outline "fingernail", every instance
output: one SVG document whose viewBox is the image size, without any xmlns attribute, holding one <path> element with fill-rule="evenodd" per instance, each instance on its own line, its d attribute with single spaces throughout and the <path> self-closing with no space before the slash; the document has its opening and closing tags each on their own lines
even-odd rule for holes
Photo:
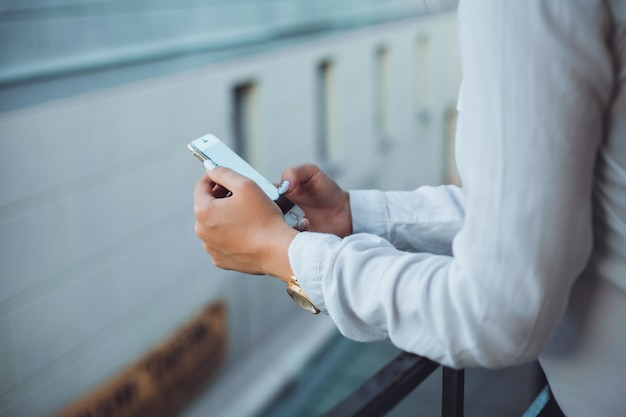
<svg viewBox="0 0 626 417">
<path fill-rule="evenodd" d="M 209 159 L 205 160 L 203 164 L 204 164 L 205 168 L 209 171 L 213 170 L 215 167 L 215 166 Z"/>
<path fill-rule="evenodd" d="M 281 194 L 283 194 L 288 190 L 290 185 L 290 181 L 286 180 L 285 180 L 279 185 L 278 189 L 278 193 Z"/>
<path fill-rule="evenodd" d="M 307 223 L 304 219 L 300 219 L 297 223 L 297 225 L 296 225 L 298 229 L 303 230 L 306 228 Z"/>
</svg>

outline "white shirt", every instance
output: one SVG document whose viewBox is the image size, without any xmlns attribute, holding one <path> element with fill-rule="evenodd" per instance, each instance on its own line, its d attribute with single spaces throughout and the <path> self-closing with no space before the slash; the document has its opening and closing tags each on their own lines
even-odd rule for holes
<svg viewBox="0 0 626 417">
<path fill-rule="evenodd" d="M 461 2 L 458 10 L 463 80 L 458 106 L 457 160 L 464 186 L 423 187 L 411 192 L 352 191 L 350 195 L 355 234 L 343 239 L 328 234 L 300 233 L 288 249 L 291 266 L 307 294 L 328 314 L 345 336 L 362 342 L 390 338 L 396 346 L 453 367 L 502 367 L 539 357 L 557 400 L 568 416 L 625 416 L 626 338 L 626 0 L 473 1 Z"/>
</svg>

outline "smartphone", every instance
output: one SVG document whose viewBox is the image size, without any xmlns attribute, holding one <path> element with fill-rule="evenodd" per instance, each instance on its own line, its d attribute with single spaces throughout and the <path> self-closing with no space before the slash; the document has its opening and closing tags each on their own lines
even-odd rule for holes
<svg viewBox="0 0 626 417">
<path fill-rule="evenodd" d="M 243 159 L 215 136 L 207 133 L 206 135 L 194 140 L 187 145 L 190 152 L 200 161 L 213 167 L 222 166 L 229 168 L 247 177 L 257 183 L 269 198 L 273 200 L 280 208 L 284 216 L 286 223 L 293 227 L 305 216 L 303 210 L 286 197 L 280 194 L 277 187 L 264 177 Z"/>
</svg>

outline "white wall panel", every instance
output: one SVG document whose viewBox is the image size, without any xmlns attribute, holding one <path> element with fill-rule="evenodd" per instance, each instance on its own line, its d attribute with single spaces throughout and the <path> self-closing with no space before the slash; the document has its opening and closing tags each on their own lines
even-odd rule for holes
<svg viewBox="0 0 626 417">
<path fill-rule="evenodd" d="M 80 278 L 65 285 L 44 297 L 26 305 L 9 316 L 11 332 L 9 336 L 13 346 L 13 358 L 17 381 L 22 381 L 85 340 L 117 320 L 132 312 L 135 307 L 160 295 L 165 289 L 173 286 L 178 282 L 185 285 L 185 276 L 192 260 L 189 256 L 179 256 L 194 250 L 196 242 L 186 237 L 192 232 L 181 229 L 152 240 L 146 245 L 126 254 L 121 258 L 93 271 L 85 270 Z M 196 262 L 205 262 L 197 257 Z"/>
<path fill-rule="evenodd" d="M 0 225 L 0 234 L 13 237 L 10 243 L 0 247 L 0 262 L 7 266 L 5 270 L 11 277 L 0 282 L 0 302 L 34 285 L 80 261 L 94 256 L 109 247 L 185 207 L 191 214 L 192 204 L 189 192 L 192 188 L 194 177 L 190 175 L 190 163 L 186 150 L 181 142 L 180 154 L 173 161 L 142 170 L 72 195 L 57 202 L 26 212 L 20 216 L 7 220 Z"/>
</svg>

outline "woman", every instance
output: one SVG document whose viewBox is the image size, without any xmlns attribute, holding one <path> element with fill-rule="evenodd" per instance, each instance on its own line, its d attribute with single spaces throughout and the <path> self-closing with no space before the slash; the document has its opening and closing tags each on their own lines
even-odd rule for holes
<svg viewBox="0 0 626 417">
<path fill-rule="evenodd" d="M 626 2 L 578 0 L 507 2 L 495 0 L 463 2 L 458 6 L 463 80 L 458 106 L 457 160 L 464 187 L 422 187 L 412 192 L 344 191 L 314 166 L 287 169 L 282 178 L 291 182 L 287 195 L 305 210 L 310 225 L 304 233 L 287 227 L 279 211 L 250 180 L 221 167 L 210 172 L 197 183 L 195 191 L 196 231 L 217 266 L 254 274 L 270 274 L 288 283 L 294 275 L 311 303 L 330 316 L 344 335 L 358 341 L 389 339 L 400 348 L 454 367 L 500 367 L 539 358 L 557 402 L 567 416 L 624 416 L 626 397 L 621 386 L 626 367 L 624 322 L 626 310 Z M 232 197 L 217 199 L 210 192 L 216 183 L 232 191 Z"/>
</svg>

